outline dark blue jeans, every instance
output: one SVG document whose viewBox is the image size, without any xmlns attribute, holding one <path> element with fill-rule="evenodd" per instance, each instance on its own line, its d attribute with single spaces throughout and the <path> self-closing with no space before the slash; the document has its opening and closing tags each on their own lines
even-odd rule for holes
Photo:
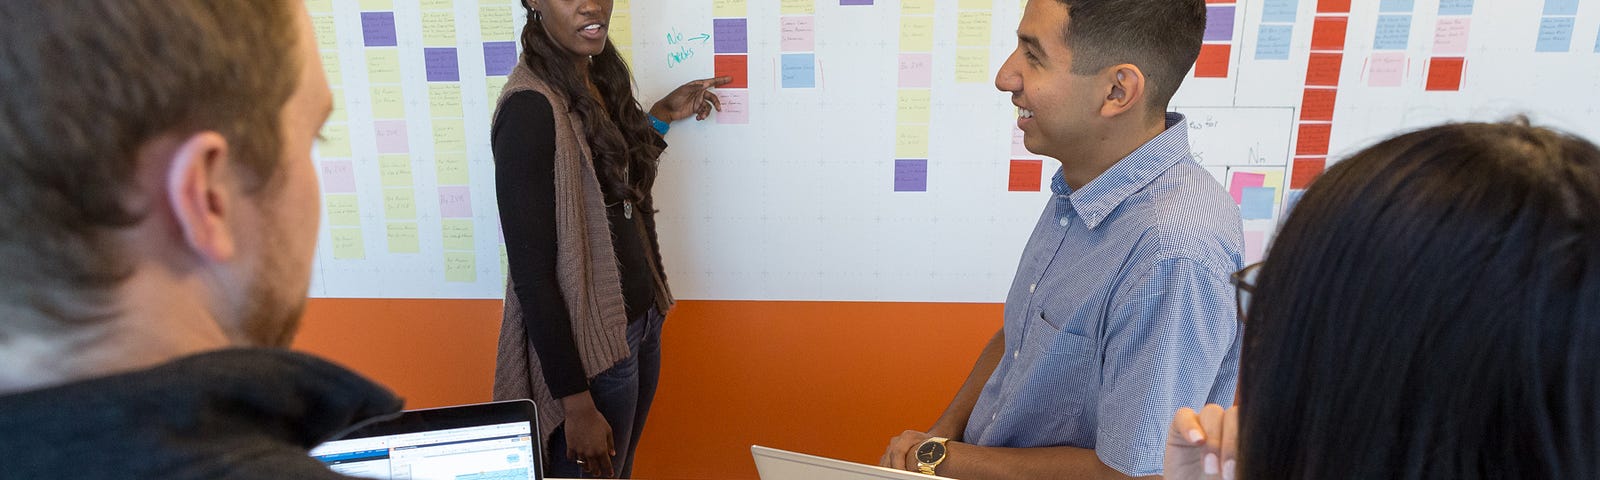
<svg viewBox="0 0 1600 480">
<path fill-rule="evenodd" d="M 622 478 L 631 478 L 631 470 L 635 452 L 658 384 L 660 367 L 660 336 L 664 318 L 653 306 L 643 317 L 632 322 L 626 331 L 631 355 L 621 362 L 596 376 L 590 383 L 590 393 L 598 410 L 610 425 L 613 433 L 616 456 L 612 457 L 613 470 Z M 564 425 L 557 428 L 546 442 L 549 461 L 545 469 L 546 477 L 579 478 L 594 478 L 585 474 L 579 465 L 565 455 L 567 448 Z"/>
</svg>

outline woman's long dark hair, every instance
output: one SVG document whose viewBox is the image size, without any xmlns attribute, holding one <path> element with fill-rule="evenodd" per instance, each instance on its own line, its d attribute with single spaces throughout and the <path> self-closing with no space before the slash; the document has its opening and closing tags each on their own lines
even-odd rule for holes
<svg viewBox="0 0 1600 480">
<path fill-rule="evenodd" d="M 602 53 L 591 57 L 588 74 L 604 100 L 604 106 L 593 99 L 579 72 L 574 71 L 570 53 L 551 39 L 531 7 L 527 8 L 528 19 L 521 36 L 523 62 L 555 91 L 565 95 L 569 106 L 580 117 L 603 191 L 611 201 L 627 200 L 649 209 L 650 192 L 657 175 L 657 163 L 662 149 L 657 145 L 658 137 L 633 93 L 630 71 L 613 44 L 608 38 Z"/>
<path fill-rule="evenodd" d="M 1600 478 L 1600 149 L 1579 138 L 1521 123 L 1448 125 L 1406 134 L 1381 143 L 1337 164 L 1310 188 L 1283 227 L 1258 278 L 1244 336 L 1241 385 L 1240 479 L 1350 479 Z"/>
</svg>

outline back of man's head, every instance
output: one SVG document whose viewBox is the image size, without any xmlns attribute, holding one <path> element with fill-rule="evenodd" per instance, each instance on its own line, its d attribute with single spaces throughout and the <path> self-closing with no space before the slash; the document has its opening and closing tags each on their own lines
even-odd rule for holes
<svg viewBox="0 0 1600 480">
<path fill-rule="evenodd" d="M 8 23 L 0 32 L 0 82 L 7 90 L 0 100 L 0 251 L 0 344 L 12 337 L 75 329 L 117 315 L 116 290 L 141 263 L 159 263 L 162 249 L 130 240 L 125 234 L 168 200 L 144 186 L 155 183 L 150 171 L 162 166 L 141 165 L 141 153 L 159 138 L 180 138 L 199 132 L 215 132 L 226 139 L 229 165 L 238 165 L 241 188 L 251 191 L 272 189 L 280 167 L 282 110 L 295 88 L 302 61 L 292 55 L 297 35 L 297 8 L 290 0 L 7 0 L 0 3 L 0 16 Z"/>
<path fill-rule="evenodd" d="M 1134 64 L 1143 71 L 1151 83 L 1149 101 L 1151 109 L 1164 110 L 1167 106 L 1198 57 L 1206 25 L 1206 9 L 1204 0 L 1056 0 L 1067 6 L 1069 18 L 1065 32 L 1066 42 L 1073 54 L 1072 72 L 1081 75 L 1095 74 L 1115 65 Z"/>
</svg>

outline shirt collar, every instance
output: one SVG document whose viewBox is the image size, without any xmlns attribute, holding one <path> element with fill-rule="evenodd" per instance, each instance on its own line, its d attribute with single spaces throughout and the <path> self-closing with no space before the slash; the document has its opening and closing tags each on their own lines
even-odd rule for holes
<svg viewBox="0 0 1600 480">
<path fill-rule="evenodd" d="M 1074 191 L 1067 186 L 1062 169 L 1058 169 L 1051 182 L 1051 189 L 1057 197 L 1056 216 L 1061 219 L 1070 211 L 1075 211 L 1088 228 L 1093 229 L 1133 193 L 1140 191 L 1166 170 L 1188 156 L 1190 145 L 1187 138 L 1188 125 L 1184 115 L 1174 112 L 1167 112 L 1165 118 L 1166 130 L 1118 162 L 1079 190 Z"/>
</svg>

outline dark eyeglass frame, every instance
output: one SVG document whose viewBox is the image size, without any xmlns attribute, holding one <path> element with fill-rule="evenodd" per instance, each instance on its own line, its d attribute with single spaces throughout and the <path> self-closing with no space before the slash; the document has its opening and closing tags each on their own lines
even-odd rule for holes
<svg viewBox="0 0 1600 480">
<path fill-rule="evenodd" d="M 1255 262 L 1230 275 L 1230 283 L 1235 287 L 1236 293 L 1235 301 L 1237 317 L 1242 324 L 1246 320 L 1247 304 L 1250 295 L 1254 293 L 1256 286 L 1254 282 L 1263 262 Z"/>
</svg>

